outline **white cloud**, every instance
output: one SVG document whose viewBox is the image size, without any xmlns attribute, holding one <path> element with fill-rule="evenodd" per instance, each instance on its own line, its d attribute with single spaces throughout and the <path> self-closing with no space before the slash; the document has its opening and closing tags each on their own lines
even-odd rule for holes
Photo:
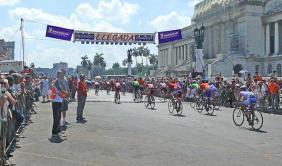
<svg viewBox="0 0 282 166">
<path fill-rule="evenodd" d="M 150 22 L 153 27 L 159 31 L 175 29 L 182 28 L 186 26 L 190 25 L 191 17 L 187 16 L 185 16 L 181 15 L 177 12 L 174 11 L 166 15 L 160 16 L 157 17 Z"/>
<path fill-rule="evenodd" d="M 27 64 L 31 64 L 29 63 L 34 62 L 37 67 L 52 67 L 52 63 L 62 62 L 66 62 L 68 63 L 70 67 L 75 67 L 80 64 L 82 54 L 80 50 L 80 49 L 73 47 L 68 47 L 68 49 L 66 49 L 62 47 L 49 47 L 46 45 L 39 44 L 34 50 L 30 53 L 26 55 L 26 60 Z"/>
<path fill-rule="evenodd" d="M 72 42 L 41 40 L 33 40 L 32 38 L 44 39 L 46 24 L 54 25 L 82 30 L 100 31 L 107 32 L 125 32 L 122 28 L 117 27 L 110 23 L 110 21 L 121 21 L 124 23 L 130 20 L 130 17 L 139 10 L 139 6 L 135 4 L 130 4 L 126 2 L 121 2 L 118 0 L 113 0 L 107 3 L 105 1 L 99 2 L 96 8 L 86 4 L 79 5 L 75 11 L 68 16 L 57 15 L 43 11 L 42 9 L 20 7 L 9 11 L 10 16 L 13 21 L 19 20 L 19 18 L 23 18 L 26 20 L 25 27 L 26 30 L 25 35 L 27 37 L 26 42 L 26 58 L 27 64 L 34 62 L 36 66 L 45 67 L 52 67 L 52 64 L 58 62 L 67 62 L 71 67 L 75 67 L 80 64 L 81 56 L 86 54 L 91 56 L 91 61 L 96 52 L 104 53 L 104 56 L 108 67 L 111 67 L 113 63 L 117 62 L 121 63 L 124 58 L 126 58 L 126 52 L 129 46 L 94 45 L 82 45 L 79 43 L 70 43 Z M 45 23 L 43 25 L 39 24 L 30 24 L 29 20 L 41 23 Z M 96 16 L 90 17 L 93 13 Z"/>
<path fill-rule="evenodd" d="M 7 27 L 3 28 L 0 28 L 0 34 L 1 38 L 5 39 L 6 41 L 13 40 L 14 40 L 17 34 L 15 34 L 20 32 L 18 32 L 19 28 L 20 27 L 15 28 L 17 27 Z"/>
<path fill-rule="evenodd" d="M 14 5 L 18 2 L 20 1 L 18 0 L 0 0 L 0 6 L 10 6 Z"/>
<path fill-rule="evenodd" d="M 188 0 L 188 5 L 191 7 L 193 7 L 197 4 L 203 0 Z"/>
<path fill-rule="evenodd" d="M 126 23 L 130 20 L 131 16 L 137 13 L 140 8 L 138 4 L 133 4 L 125 2 L 121 2 L 120 0 L 111 0 L 110 2 L 102 1 L 100 1 L 96 8 L 87 3 L 80 4 L 76 9 L 76 12 L 79 16 L 86 17 L 93 20 L 99 19 L 112 20 L 119 20 L 123 22 L 121 23 Z"/>
</svg>

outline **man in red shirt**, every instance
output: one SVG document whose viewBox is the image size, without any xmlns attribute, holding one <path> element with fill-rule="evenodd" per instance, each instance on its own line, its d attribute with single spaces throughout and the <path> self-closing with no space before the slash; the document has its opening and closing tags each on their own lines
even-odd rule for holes
<svg viewBox="0 0 282 166">
<path fill-rule="evenodd" d="M 269 84 L 268 87 L 269 92 L 271 97 L 271 105 L 272 109 L 278 109 L 279 103 L 278 104 L 279 98 L 279 92 L 280 88 L 278 84 L 272 79 L 271 79 Z"/>
<path fill-rule="evenodd" d="M 85 77 L 82 73 L 82 75 L 80 75 L 80 80 L 78 84 L 77 91 L 77 99 L 78 103 L 77 110 L 77 116 L 76 120 L 79 122 L 81 122 L 85 120 L 85 118 L 83 116 L 83 112 L 87 96 L 87 86 L 85 81 Z"/>
</svg>

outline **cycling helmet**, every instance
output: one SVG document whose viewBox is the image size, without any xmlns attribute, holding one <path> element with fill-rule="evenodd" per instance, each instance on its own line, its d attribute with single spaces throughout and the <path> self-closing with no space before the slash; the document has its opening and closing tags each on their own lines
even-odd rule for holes
<svg viewBox="0 0 282 166">
<path fill-rule="evenodd" d="M 244 91 L 247 90 L 247 86 L 243 85 L 239 88 Z"/>
</svg>

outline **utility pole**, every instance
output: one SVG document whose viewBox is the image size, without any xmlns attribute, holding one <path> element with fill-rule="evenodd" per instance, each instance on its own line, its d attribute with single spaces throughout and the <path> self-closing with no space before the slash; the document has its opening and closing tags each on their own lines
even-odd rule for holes
<svg viewBox="0 0 282 166">
<path fill-rule="evenodd" d="M 21 31 L 22 45 L 22 60 L 23 60 L 22 64 L 22 68 L 24 68 L 25 64 L 25 54 L 24 39 L 24 28 L 23 30 L 24 26 L 24 21 L 22 17 L 21 19 L 21 25 L 20 29 Z"/>
</svg>

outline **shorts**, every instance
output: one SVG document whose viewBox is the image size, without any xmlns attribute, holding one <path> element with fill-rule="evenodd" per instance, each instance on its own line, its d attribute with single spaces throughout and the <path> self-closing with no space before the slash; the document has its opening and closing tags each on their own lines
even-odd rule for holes
<svg viewBox="0 0 282 166">
<path fill-rule="evenodd" d="M 255 97 L 253 98 L 249 98 L 243 101 L 242 103 L 244 106 L 248 106 L 252 104 L 256 104 L 256 102 L 257 102 Z"/>
<path fill-rule="evenodd" d="M 61 110 L 62 111 L 68 111 L 68 101 L 65 99 L 63 99 Z"/>
</svg>

